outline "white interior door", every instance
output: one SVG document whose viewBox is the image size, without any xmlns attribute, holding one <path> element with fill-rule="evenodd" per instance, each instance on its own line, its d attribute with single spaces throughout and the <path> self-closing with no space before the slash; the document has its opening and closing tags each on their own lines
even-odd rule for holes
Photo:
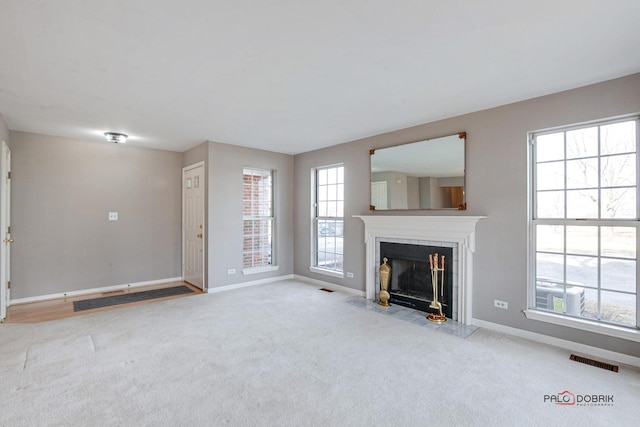
<svg viewBox="0 0 640 427">
<path fill-rule="evenodd" d="M 387 181 L 381 181 L 377 182 L 371 182 L 371 203 L 377 210 L 384 209 L 388 209 L 387 185 Z"/>
<path fill-rule="evenodd" d="M 183 280 L 204 290 L 204 242 L 205 238 L 204 221 L 204 198 L 205 192 L 204 165 L 203 161 L 183 169 Z"/>
<path fill-rule="evenodd" d="M 0 236 L 2 236 L 2 241 L 0 244 L 0 321 L 6 317 L 6 310 L 10 300 L 9 290 L 10 276 L 10 247 L 13 240 L 10 233 L 10 176 L 11 154 L 8 146 L 5 141 L 2 141 L 0 164 Z"/>
</svg>

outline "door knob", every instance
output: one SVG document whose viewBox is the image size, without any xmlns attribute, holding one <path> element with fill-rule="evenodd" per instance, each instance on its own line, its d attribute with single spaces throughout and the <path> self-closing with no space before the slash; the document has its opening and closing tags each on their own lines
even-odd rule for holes
<svg viewBox="0 0 640 427">
<path fill-rule="evenodd" d="M 4 242 L 7 243 L 13 243 L 14 241 L 15 240 L 11 238 L 9 239 L 5 239 Z"/>
</svg>

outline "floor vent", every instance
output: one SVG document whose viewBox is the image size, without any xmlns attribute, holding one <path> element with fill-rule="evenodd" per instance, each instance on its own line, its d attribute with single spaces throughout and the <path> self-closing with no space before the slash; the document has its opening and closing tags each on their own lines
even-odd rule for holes
<svg viewBox="0 0 640 427">
<path fill-rule="evenodd" d="M 571 354 L 570 359 L 578 362 L 597 367 L 611 371 L 618 372 L 618 366 L 603 362 L 598 361 L 591 359 Z"/>
<path fill-rule="evenodd" d="M 114 290 L 116 291 L 112 291 L 104 292 L 102 294 L 103 296 L 110 295 L 119 294 L 124 293 L 124 290 Z"/>
<path fill-rule="evenodd" d="M 328 289 L 324 288 L 320 288 L 320 290 L 325 292 L 329 292 L 330 293 L 335 291 Z"/>
</svg>

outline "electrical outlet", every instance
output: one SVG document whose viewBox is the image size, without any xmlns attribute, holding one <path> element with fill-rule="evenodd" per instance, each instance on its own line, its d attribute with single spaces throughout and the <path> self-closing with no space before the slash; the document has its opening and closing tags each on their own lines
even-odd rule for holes
<svg viewBox="0 0 640 427">
<path fill-rule="evenodd" d="M 228 269 L 227 272 L 228 275 L 231 275 L 236 274 L 236 270 L 234 269 Z"/>
<path fill-rule="evenodd" d="M 118 219 L 118 212 L 109 212 L 108 217 L 109 221 L 117 221 Z"/>
<path fill-rule="evenodd" d="M 350 272 L 347 272 L 346 274 L 347 278 L 352 278 L 354 277 L 354 273 Z"/>
<path fill-rule="evenodd" d="M 494 302 L 494 307 L 505 309 L 505 310 L 508 309 L 508 302 L 495 299 Z"/>
</svg>

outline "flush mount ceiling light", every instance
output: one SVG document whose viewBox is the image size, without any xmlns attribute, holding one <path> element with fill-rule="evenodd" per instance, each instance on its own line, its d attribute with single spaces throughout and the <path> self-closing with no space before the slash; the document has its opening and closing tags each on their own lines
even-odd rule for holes
<svg viewBox="0 0 640 427">
<path fill-rule="evenodd" d="M 104 132 L 104 135 L 107 141 L 117 143 L 125 143 L 128 137 L 128 135 L 120 133 L 110 132 Z"/>
</svg>

